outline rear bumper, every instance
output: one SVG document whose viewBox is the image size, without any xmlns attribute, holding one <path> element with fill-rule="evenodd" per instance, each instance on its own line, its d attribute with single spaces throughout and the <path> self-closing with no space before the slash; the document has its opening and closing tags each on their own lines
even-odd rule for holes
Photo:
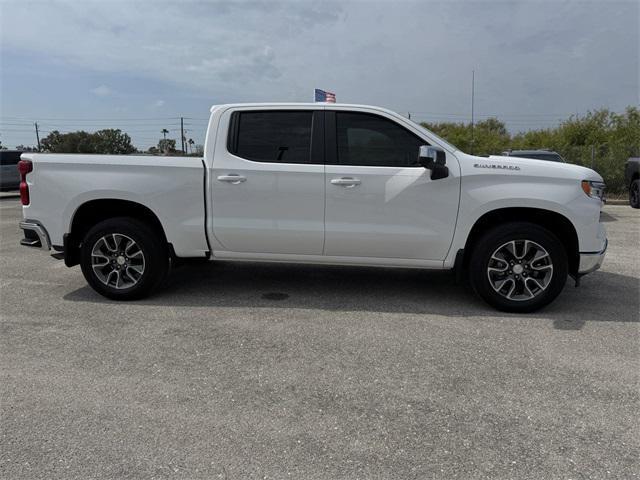
<svg viewBox="0 0 640 480">
<path fill-rule="evenodd" d="M 20 242 L 21 245 L 33 248 L 38 248 L 47 251 L 51 250 L 51 244 L 48 233 L 44 227 L 39 222 L 28 220 L 20 222 L 19 227 L 24 231 L 24 237 Z"/>
<path fill-rule="evenodd" d="M 604 260 L 604 259 L 608 245 L 608 240 L 605 239 L 604 247 L 601 251 L 597 252 L 581 253 L 578 274 L 582 276 L 592 272 L 600 268 Z"/>
</svg>

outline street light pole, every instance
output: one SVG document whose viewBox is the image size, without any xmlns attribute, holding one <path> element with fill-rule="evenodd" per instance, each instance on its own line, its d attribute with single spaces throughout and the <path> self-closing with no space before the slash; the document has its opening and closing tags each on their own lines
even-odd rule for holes
<svg viewBox="0 0 640 480">
<path fill-rule="evenodd" d="M 469 153 L 473 154 L 474 150 L 474 145 L 475 141 L 474 134 L 474 101 L 475 79 L 475 72 L 476 71 L 472 70 L 472 79 L 471 102 L 471 152 Z"/>
</svg>

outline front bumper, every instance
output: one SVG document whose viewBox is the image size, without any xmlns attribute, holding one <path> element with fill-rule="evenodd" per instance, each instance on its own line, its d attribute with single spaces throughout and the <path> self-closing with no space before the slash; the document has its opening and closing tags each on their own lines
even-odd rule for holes
<svg viewBox="0 0 640 480">
<path fill-rule="evenodd" d="M 21 245 L 41 249 L 47 251 L 51 250 L 51 244 L 48 233 L 44 227 L 39 222 L 28 220 L 20 222 L 19 226 L 24 232 L 24 237 L 20 242 Z"/>
<path fill-rule="evenodd" d="M 600 268 L 604 260 L 608 244 L 608 240 L 605 239 L 604 248 L 598 252 L 580 253 L 580 261 L 578 273 L 580 276 L 585 275 L 594 271 Z"/>
</svg>

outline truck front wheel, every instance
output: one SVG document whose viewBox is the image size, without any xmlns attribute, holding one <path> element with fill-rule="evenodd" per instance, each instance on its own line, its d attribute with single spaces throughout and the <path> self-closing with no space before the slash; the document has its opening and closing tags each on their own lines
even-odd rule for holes
<svg viewBox="0 0 640 480">
<path fill-rule="evenodd" d="M 168 250 L 160 235 L 145 223 L 133 218 L 125 217 L 117 217 L 100 222 L 90 229 L 83 239 L 81 247 L 81 268 L 88 283 L 95 291 L 108 298 L 118 300 L 131 300 L 145 297 L 161 284 L 169 271 L 170 261 Z"/>
<path fill-rule="evenodd" d="M 481 237 L 473 249 L 469 265 L 469 273 L 472 286 L 476 293 L 488 303 L 499 310 L 511 312 L 532 312 L 545 306 L 555 299 L 562 290 L 567 280 L 568 270 L 567 254 L 561 242 L 548 230 L 538 225 L 526 222 L 513 222 L 493 228 Z"/>
</svg>

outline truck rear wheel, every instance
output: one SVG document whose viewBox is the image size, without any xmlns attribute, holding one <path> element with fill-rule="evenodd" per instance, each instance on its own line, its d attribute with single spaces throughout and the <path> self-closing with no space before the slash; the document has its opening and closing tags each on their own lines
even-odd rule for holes
<svg viewBox="0 0 640 480">
<path fill-rule="evenodd" d="M 515 222 L 499 226 L 489 231 L 478 241 L 473 250 L 469 266 L 471 284 L 476 293 L 488 303 L 499 310 L 511 312 L 532 312 L 544 307 L 557 297 L 565 285 L 568 273 L 568 264 L 567 255 L 563 246 L 556 236 L 546 229 L 538 225 L 526 222 Z"/>
<path fill-rule="evenodd" d="M 118 217 L 103 221 L 91 228 L 82 241 L 81 252 L 81 268 L 88 283 L 95 291 L 108 298 L 116 300 L 130 300 L 142 298 L 148 295 L 161 284 L 169 271 L 170 261 L 168 249 L 158 233 L 145 223 L 133 218 L 125 217 Z"/>
</svg>

